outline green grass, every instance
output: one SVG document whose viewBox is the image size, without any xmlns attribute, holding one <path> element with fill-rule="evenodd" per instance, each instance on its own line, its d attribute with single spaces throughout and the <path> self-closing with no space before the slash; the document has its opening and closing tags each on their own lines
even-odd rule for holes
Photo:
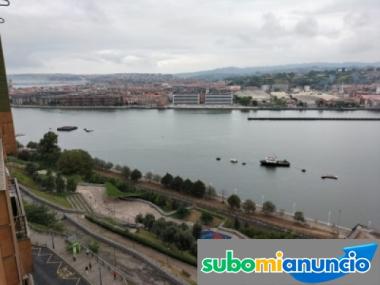
<svg viewBox="0 0 380 285">
<path fill-rule="evenodd" d="M 129 198 L 136 197 L 136 198 L 141 196 L 142 195 L 138 193 L 128 192 L 128 193 L 120 191 L 116 186 L 109 182 L 107 182 L 105 183 L 106 191 L 106 195 L 111 198 Z"/>
<path fill-rule="evenodd" d="M 68 208 L 72 208 L 70 203 L 67 200 L 65 195 L 63 195 L 52 193 L 45 192 L 40 190 L 40 186 L 36 183 L 33 180 L 30 176 L 28 176 L 24 170 L 16 167 L 10 167 L 10 170 L 13 177 L 17 178 L 18 182 L 23 185 L 27 187 L 32 193 L 48 201 L 58 205 L 62 207 Z"/>
</svg>

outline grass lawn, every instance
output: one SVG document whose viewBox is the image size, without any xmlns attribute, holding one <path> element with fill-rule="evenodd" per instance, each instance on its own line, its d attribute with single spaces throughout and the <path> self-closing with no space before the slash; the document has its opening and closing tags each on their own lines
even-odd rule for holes
<svg viewBox="0 0 380 285">
<path fill-rule="evenodd" d="M 18 182 L 23 185 L 27 187 L 29 189 L 36 195 L 62 207 L 68 208 L 72 208 L 70 204 L 67 200 L 65 195 L 59 195 L 54 193 L 50 193 L 39 190 L 40 186 L 34 182 L 32 178 L 28 176 L 24 170 L 20 168 L 16 167 L 10 167 L 9 169 L 13 177 L 17 178 Z"/>
<path fill-rule="evenodd" d="M 137 198 L 141 196 L 141 194 L 137 193 L 132 193 L 130 192 L 128 193 L 120 191 L 116 186 L 109 182 L 107 182 L 105 183 L 106 191 L 106 195 L 111 198 L 126 198 L 131 197 L 129 198 L 135 197 Z"/>
</svg>

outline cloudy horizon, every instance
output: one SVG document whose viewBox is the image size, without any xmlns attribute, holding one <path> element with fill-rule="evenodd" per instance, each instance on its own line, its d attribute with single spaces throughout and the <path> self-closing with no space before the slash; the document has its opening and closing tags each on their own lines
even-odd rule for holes
<svg viewBox="0 0 380 285">
<path fill-rule="evenodd" d="M 323 0 L 317 1 L 275 0 L 183 0 L 179 1 L 171 0 L 108 1 L 92 0 L 37 0 L 33 1 L 21 0 L 11 0 L 11 7 L 0 7 L 0 16 L 7 20 L 0 27 L 8 73 L 122 73 L 126 72 L 169 73 L 190 72 L 232 66 L 240 67 L 277 65 L 319 62 L 380 62 L 380 39 L 377 35 L 380 24 L 380 2 L 376 0 Z"/>
</svg>

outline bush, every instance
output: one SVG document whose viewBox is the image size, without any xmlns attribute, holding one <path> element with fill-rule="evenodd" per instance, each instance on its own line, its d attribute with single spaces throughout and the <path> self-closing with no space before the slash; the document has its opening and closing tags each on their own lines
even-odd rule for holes
<svg viewBox="0 0 380 285">
<path fill-rule="evenodd" d="M 89 250 L 96 254 L 98 254 L 99 250 L 100 247 L 98 242 L 93 240 L 94 241 L 91 241 L 88 245 Z"/>
<path fill-rule="evenodd" d="M 178 208 L 176 212 L 176 216 L 180 219 L 183 219 L 189 216 L 190 212 L 190 210 L 185 207 L 182 206 Z"/>
<path fill-rule="evenodd" d="M 211 224 L 213 220 L 213 216 L 210 213 L 206 212 L 202 212 L 200 219 L 201 219 L 202 223 L 206 225 L 210 225 Z"/>
</svg>

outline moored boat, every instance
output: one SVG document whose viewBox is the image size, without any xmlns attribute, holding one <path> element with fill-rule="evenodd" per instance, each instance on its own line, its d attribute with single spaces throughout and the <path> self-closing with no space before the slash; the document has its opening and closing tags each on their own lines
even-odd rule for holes
<svg viewBox="0 0 380 285">
<path fill-rule="evenodd" d="M 321 175 L 321 179 L 327 179 L 338 180 L 338 177 L 334 175 L 323 175 L 322 177 Z"/>
<path fill-rule="evenodd" d="M 270 167 L 290 167 L 290 162 L 286 160 L 279 160 L 274 156 L 269 156 L 262 160 L 260 162 L 261 166 Z"/>
<path fill-rule="evenodd" d="M 73 131 L 79 128 L 75 126 L 64 126 L 62 127 L 57 128 L 57 131 L 64 131 L 68 132 Z"/>
</svg>

